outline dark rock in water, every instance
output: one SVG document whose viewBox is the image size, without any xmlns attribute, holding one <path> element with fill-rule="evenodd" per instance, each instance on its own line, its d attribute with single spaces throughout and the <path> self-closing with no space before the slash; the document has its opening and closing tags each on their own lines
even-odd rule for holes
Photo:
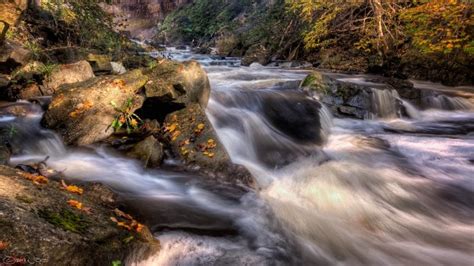
<svg viewBox="0 0 474 266">
<path fill-rule="evenodd" d="M 110 136 L 113 132 L 111 125 L 118 114 L 117 108 L 122 108 L 131 100 L 133 104 L 130 108 L 131 113 L 143 105 L 143 97 L 137 94 L 147 81 L 149 79 L 139 70 L 134 70 L 118 76 L 107 76 L 94 78 L 86 81 L 62 86 L 57 90 L 49 107 L 43 118 L 43 123 L 46 127 L 57 130 L 63 137 L 66 144 L 86 145 L 103 140 Z"/>
<path fill-rule="evenodd" d="M 206 173 L 221 180 L 236 183 L 244 183 L 242 184 L 253 186 L 253 180 L 250 174 L 244 167 L 233 164 L 225 148 L 221 143 L 215 131 L 206 116 L 204 109 L 198 103 L 190 104 L 184 109 L 168 115 L 165 121 L 165 135 L 169 141 L 173 154 L 183 161 L 186 165 L 192 169 L 198 169 Z"/>
<path fill-rule="evenodd" d="M 242 66 L 248 66 L 255 62 L 260 64 L 262 65 L 266 65 L 270 62 L 271 58 L 270 51 L 267 49 L 262 45 L 254 45 L 249 48 L 246 52 L 244 56 L 241 61 Z"/>
<path fill-rule="evenodd" d="M 319 103 L 306 97 L 300 93 L 290 93 L 286 92 L 284 97 L 275 93 L 265 93 L 263 97 L 263 114 L 274 127 L 293 139 L 298 142 L 315 144 L 320 145 L 325 141 L 320 136 L 321 129 L 320 118 L 319 114 L 321 106 Z"/>
<path fill-rule="evenodd" d="M 136 144 L 131 150 L 127 152 L 127 156 L 137 159 L 143 162 L 145 167 L 155 167 L 160 165 L 164 155 L 163 150 L 163 146 L 156 138 L 152 136 L 148 136 L 148 137 L 141 141 Z"/>
<path fill-rule="evenodd" d="M 183 45 L 178 45 L 180 46 L 176 46 L 175 49 L 178 50 L 187 50 L 187 46 Z"/>
<path fill-rule="evenodd" d="M 149 70 L 144 72 L 150 79 L 145 86 L 145 94 L 148 99 L 153 98 L 157 98 L 162 102 L 170 102 L 187 105 L 193 103 L 198 103 L 205 108 L 209 99 L 210 93 L 210 84 L 206 73 L 197 61 L 190 61 L 182 63 L 174 62 L 170 60 L 161 60 L 158 65 Z"/>
<path fill-rule="evenodd" d="M 80 197 L 61 188 L 61 184 L 55 181 L 42 179 L 34 183 L 31 179 L 35 176 L 16 169 L 0 165 L 0 223 L 1 241 L 7 246 L 0 251 L 2 258 L 23 258 L 42 265 L 63 265 L 66 260 L 71 265 L 111 265 L 112 261 L 120 260 L 125 263 L 137 263 L 159 251 L 160 246 L 145 226 L 140 232 L 129 231 L 112 222 L 110 217 L 114 217 L 119 220 L 124 219 L 113 213 L 118 204 L 112 192 L 101 185 L 83 185 L 84 193 Z M 68 200 L 76 200 L 83 204 L 82 210 L 73 207 L 68 204 Z M 86 212 L 89 207 L 91 213 Z M 128 242 L 124 244 L 125 238 Z"/>
</svg>

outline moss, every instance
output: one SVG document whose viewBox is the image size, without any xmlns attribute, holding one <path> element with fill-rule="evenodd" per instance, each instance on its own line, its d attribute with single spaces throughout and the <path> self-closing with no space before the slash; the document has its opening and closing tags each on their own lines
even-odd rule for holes
<svg viewBox="0 0 474 266">
<path fill-rule="evenodd" d="M 17 195 L 15 198 L 20 201 L 25 203 L 30 204 L 34 202 L 35 201 L 31 198 L 25 195 Z"/>
<path fill-rule="evenodd" d="M 40 217 L 44 219 L 50 223 L 65 230 L 70 231 L 76 233 L 85 233 L 89 225 L 89 221 L 88 221 L 81 215 L 75 213 L 69 210 L 61 210 L 60 212 L 56 212 L 49 210 L 40 210 L 38 213 Z"/>
<path fill-rule="evenodd" d="M 300 87 L 305 87 L 322 94 L 325 95 L 329 93 L 330 91 L 330 85 L 326 83 L 322 74 L 318 73 L 312 73 L 314 74 L 309 74 L 302 83 Z"/>
</svg>

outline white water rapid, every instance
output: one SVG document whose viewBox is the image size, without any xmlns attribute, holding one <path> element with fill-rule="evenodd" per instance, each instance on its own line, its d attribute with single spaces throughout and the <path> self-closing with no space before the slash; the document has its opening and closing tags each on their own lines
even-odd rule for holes
<svg viewBox="0 0 474 266">
<path fill-rule="evenodd" d="M 260 67 L 240 67 L 236 58 L 216 58 L 172 50 L 169 56 L 177 60 L 197 59 L 206 67 L 211 83 L 212 91 L 207 114 L 233 161 L 248 168 L 259 184 L 261 191 L 255 192 L 204 182 L 202 178 L 186 173 L 179 173 L 162 170 L 145 170 L 135 161 L 121 157 L 104 147 L 73 149 L 64 147 L 56 135 L 39 127 L 39 111 L 32 111 L 34 115 L 21 118 L 2 116 L 0 123 L 17 125 L 22 140 L 20 154 L 13 158 L 12 164 L 41 160 L 49 155 L 48 164 L 73 179 L 102 182 L 118 192 L 125 201 L 150 218 L 148 222 L 161 242 L 161 251 L 138 265 L 472 265 L 474 258 L 474 113 L 472 109 L 454 111 L 432 109 L 421 111 L 408 102 L 403 103 L 412 118 L 400 119 L 392 116 L 372 120 L 332 119 L 326 108 L 297 90 L 298 84 L 306 75 L 305 71 Z M 399 97 L 391 92 L 377 101 L 383 103 Z"/>
</svg>

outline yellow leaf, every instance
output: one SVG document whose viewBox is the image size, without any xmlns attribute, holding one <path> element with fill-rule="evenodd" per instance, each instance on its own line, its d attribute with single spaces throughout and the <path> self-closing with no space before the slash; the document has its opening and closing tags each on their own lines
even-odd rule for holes
<svg viewBox="0 0 474 266">
<path fill-rule="evenodd" d="M 76 200 L 68 200 L 67 202 L 70 206 L 78 209 L 81 210 L 83 209 L 83 204 L 80 202 Z"/>
<path fill-rule="evenodd" d="M 0 251 L 4 250 L 8 248 L 8 243 L 1 241 L 0 242 Z"/>
</svg>

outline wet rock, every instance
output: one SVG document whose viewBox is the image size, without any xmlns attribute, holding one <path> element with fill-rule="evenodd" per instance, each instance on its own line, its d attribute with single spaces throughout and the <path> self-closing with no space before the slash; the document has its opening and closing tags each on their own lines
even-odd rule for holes
<svg viewBox="0 0 474 266">
<path fill-rule="evenodd" d="M 155 167 L 160 165 L 163 158 L 163 146 L 156 138 L 152 136 L 148 136 L 143 140 L 137 143 L 131 150 L 127 152 L 127 156 L 137 159 L 143 162 L 145 167 Z"/>
<path fill-rule="evenodd" d="M 263 102 L 262 112 L 269 122 L 277 129 L 294 140 L 303 143 L 321 145 L 325 141 L 321 134 L 320 110 L 321 106 L 318 102 L 305 96 L 300 93 L 291 93 L 287 92 L 283 98 L 280 94 L 268 93 L 261 95 Z"/>
<path fill-rule="evenodd" d="M 107 55 L 93 54 L 89 54 L 86 60 L 90 63 L 95 74 L 99 75 L 112 73 L 113 69 L 111 63 L 112 59 L 111 57 Z"/>
<path fill-rule="evenodd" d="M 131 263 L 139 261 L 157 253 L 159 249 L 159 244 L 153 237 L 146 227 L 139 232 L 127 230 L 116 225 L 109 217 L 116 217 L 114 210 L 118 205 L 112 192 L 101 185 L 81 185 L 85 192 L 80 196 L 64 190 L 58 181 L 40 179 L 35 184 L 32 180 L 33 175 L 5 166 L 0 166 L 0 230 L 1 234 L 0 241 L 6 245 L 0 252 L 0 258 L 26 259 L 31 263 L 46 265 L 63 265 L 66 260 L 69 265 L 108 265 L 117 260 Z M 68 200 L 75 200 L 83 204 L 82 210 L 73 207 L 68 204 Z M 112 195 L 108 198 L 103 195 Z"/>
<path fill-rule="evenodd" d="M 163 59 L 154 67 L 144 72 L 150 79 L 145 86 L 145 94 L 147 98 L 157 98 L 164 102 L 170 102 L 187 105 L 193 103 L 198 103 L 205 108 L 209 99 L 210 93 L 210 85 L 207 75 L 198 62 L 192 61 L 181 63 Z"/>
<path fill-rule="evenodd" d="M 398 90 L 389 84 L 389 80 L 381 77 L 371 78 L 340 74 L 316 72 L 316 71 L 308 75 L 301 85 L 303 89 L 318 98 L 331 109 L 333 115 L 340 117 L 349 117 L 361 119 L 384 118 L 401 117 L 403 108 Z M 407 90 L 402 85 L 400 91 Z M 409 95 L 409 92 L 404 92 L 404 95 Z"/>
<path fill-rule="evenodd" d="M 221 180 L 236 183 L 244 183 L 242 184 L 253 186 L 253 180 L 251 176 L 245 168 L 241 166 L 233 164 L 225 148 L 221 143 L 215 131 L 206 116 L 204 109 L 198 103 L 188 105 L 185 109 L 169 114 L 165 121 L 165 135 L 169 141 L 173 154 L 183 161 L 190 169 L 196 169 Z"/>
<path fill-rule="evenodd" d="M 61 86 L 55 93 L 52 101 L 43 118 L 43 124 L 47 127 L 55 130 L 62 135 L 66 144 L 85 145 L 103 140 L 110 136 L 113 132 L 111 125 L 118 114 L 117 108 L 123 108 L 130 99 L 133 103 L 128 112 L 133 112 L 143 104 L 143 97 L 137 94 L 149 79 L 139 70 L 134 70 L 122 75 L 97 77 L 83 82 L 66 85 Z"/>
<path fill-rule="evenodd" d="M 83 60 L 75 63 L 69 64 L 65 64 L 57 66 L 53 69 L 51 74 L 44 81 L 45 85 L 49 90 L 53 92 L 57 90 L 61 85 L 75 83 L 84 81 L 95 77 L 93 70 L 91 66 L 87 61 Z"/>
<path fill-rule="evenodd" d="M 256 62 L 262 65 L 266 65 L 271 62 L 270 61 L 271 58 L 270 51 L 267 49 L 262 45 L 254 45 L 249 48 L 246 52 L 244 56 L 241 61 L 242 66 L 248 66 L 254 62 Z"/>
</svg>

